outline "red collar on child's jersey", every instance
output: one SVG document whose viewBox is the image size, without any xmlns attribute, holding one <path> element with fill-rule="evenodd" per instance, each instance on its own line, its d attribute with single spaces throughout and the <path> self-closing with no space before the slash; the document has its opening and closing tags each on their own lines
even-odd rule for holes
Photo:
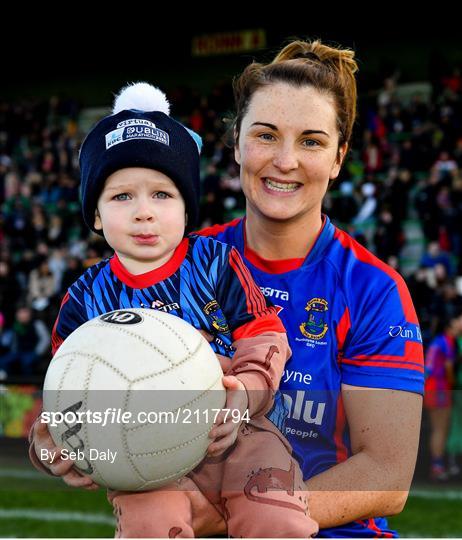
<svg viewBox="0 0 462 540">
<path fill-rule="evenodd" d="M 122 264 L 116 253 L 110 260 L 110 267 L 112 271 L 117 277 L 121 281 L 128 286 L 135 289 L 142 289 L 153 285 L 168 278 L 176 272 L 185 258 L 189 245 L 189 238 L 184 238 L 178 246 L 170 260 L 160 267 L 145 273 L 137 275 L 130 273 Z"/>
</svg>

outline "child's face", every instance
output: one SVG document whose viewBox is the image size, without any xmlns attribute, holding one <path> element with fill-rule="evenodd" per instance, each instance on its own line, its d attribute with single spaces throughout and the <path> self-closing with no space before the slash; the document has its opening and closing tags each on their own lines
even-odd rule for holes
<svg viewBox="0 0 462 540">
<path fill-rule="evenodd" d="M 103 230 L 106 241 L 117 253 L 122 263 L 131 273 L 140 274 L 159 267 L 170 259 L 175 249 L 183 238 L 185 227 L 185 206 L 183 198 L 173 181 L 160 171 L 144 168 L 127 168 L 116 171 L 107 178 L 102 192 L 98 200 L 95 222 L 95 229 Z"/>
</svg>

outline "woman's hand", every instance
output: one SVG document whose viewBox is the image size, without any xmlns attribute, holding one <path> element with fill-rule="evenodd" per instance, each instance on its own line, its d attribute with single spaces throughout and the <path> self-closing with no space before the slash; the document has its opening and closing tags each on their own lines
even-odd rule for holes
<svg viewBox="0 0 462 540">
<path fill-rule="evenodd" d="M 212 457 L 220 455 L 233 445 L 237 438 L 239 428 L 244 414 L 248 406 L 248 396 L 244 385 L 236 376 L 224 376 L 222 382 L 226 389 L 226 401 L 225 408 L 218 414 L 213 427 L 208 436 L 215 440 L 208 446 L 208 455 Z M 239 411 L 238 421 L 234 421 L 233 411 Z"/>
<path fill-rule="evenodd" d="M 35 423 L 33 427 L 32 437 L 33 447 L 37 458 L 43 466 L 56 476 L 60 476 L 67 485 L 74 487 L 84 487 L 85 489 L 94 490 L 100 487 L 93 481 L 91 477 L 79 472 L 73 468 L 74 460 L 63 457 L 62 452 L 62 448 L 56 446 L 49 432 L 47 424 L 43 422 L 39 418 Z"/>
</svg>

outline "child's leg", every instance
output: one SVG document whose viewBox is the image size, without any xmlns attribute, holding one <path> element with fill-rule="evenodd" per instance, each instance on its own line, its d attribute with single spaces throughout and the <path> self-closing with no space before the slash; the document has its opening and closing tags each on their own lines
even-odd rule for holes
<svg viewBox="0 0 462 540">
<path fill-rule="evenodd" d="M 307 538 L 319 531 L 316 522 L 309 517 L 306 492 L 301 471 L 296 461 L 289 452 L 290 447 L 280 433 L 273 431 L 272 427 L 267 430 L 250 425 L 243 425 L 239 433 L 237 444 L 232 454 L 227 459 L 222 492 L 222 507 L 228 526 L 228 534 L 232 537 L 266 537 Z"/>
<path fill-rule="evenodd" d="M 116 538 L 194 538 L 194 532 L 192 526 L 192 513 L 190 500 L 186 491 L 178 490 L 176 484 L 171 484 L 159 490 L 144 492 L 120 492 L 108 491 L 108 499 L 113 505 L 115 515 L 117 519 Z"/>
</svg>

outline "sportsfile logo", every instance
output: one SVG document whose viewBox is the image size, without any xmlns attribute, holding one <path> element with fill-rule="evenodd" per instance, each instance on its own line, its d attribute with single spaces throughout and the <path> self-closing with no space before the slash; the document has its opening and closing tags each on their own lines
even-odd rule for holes
<svg viewBox="0 0 462 540">
<path fill-rule="evenodd" d="M 117 144 L 136 139 L 141 139 L 150 140 L 164 144 L 168 146 L 169 144 L 169 136 L 167 132 L 156 127 L 156 125 L 151 121 L 139 119 L 128 119 L 118 124 L 116 129 L 106 134 L 105 138 L 107 150 Z"/>
</svg>

